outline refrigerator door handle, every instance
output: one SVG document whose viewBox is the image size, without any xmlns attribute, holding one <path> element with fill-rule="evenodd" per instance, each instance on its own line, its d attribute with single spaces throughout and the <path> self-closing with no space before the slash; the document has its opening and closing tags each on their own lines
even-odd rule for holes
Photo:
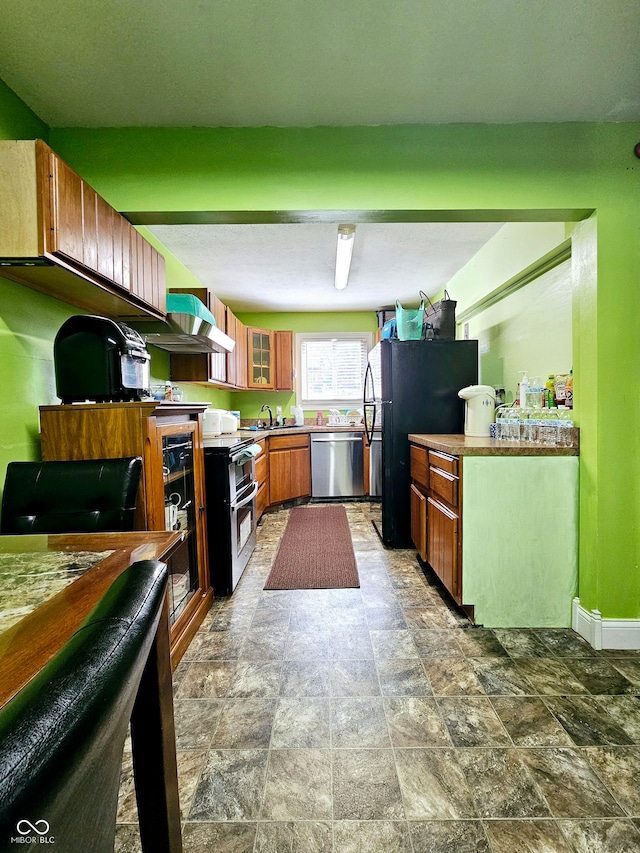
<svg viewBox="0 0 640 853">
<path fill-rule="evenodd" d="M 377 404 L 373 403 L 363 403 L 363 415 L 365 435 L 367 445 L 370 446 L 373 439 L 373 434 L 376 424 Z M 368 411 L 371 411 L 371 418 L 368 417 Z"/>
<path fill-rule="evenodd" d="M 370 446 L 372 439 L 376 416 L 375 389 L 374 385 L 373 372 L 370 364 L 368 361 L 365 373 L 363 392 L 363 417 L 366 440 L 367 445 Z M 367 416 L 367 410 L 372 410 L 372 414 L 369 426 L 369 419 Z M 367 392 L 369 386 L 372 392 L 372 397 L 368 397 Z"/>
</svg>

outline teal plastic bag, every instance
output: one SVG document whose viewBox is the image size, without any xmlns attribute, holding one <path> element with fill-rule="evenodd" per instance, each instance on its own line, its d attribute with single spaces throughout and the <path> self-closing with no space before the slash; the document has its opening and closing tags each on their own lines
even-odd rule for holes
<svg viewBox="0 0 640 853">
<path fill-rule="evenodd" d="M 424 299 L 420 304 L 419 308 L 403 308 L 400 303 L 396 300 L 396 313 L 397 335 L 398 339 L 403 341 L 412 340 L 419 340 L 422 338 L 424 315 Z"/>
</svg>

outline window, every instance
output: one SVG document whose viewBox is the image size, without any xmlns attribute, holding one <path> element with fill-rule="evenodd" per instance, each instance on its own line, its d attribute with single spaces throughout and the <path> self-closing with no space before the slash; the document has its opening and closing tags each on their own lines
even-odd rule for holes
<svg viewBox="0 0 640 853">
<path fill-rule="evenodd" d="M 373 342 L 371 333 L 298 333 L 296 337 L 296 387 L 297 403 L 304 408 L 353 408 L 362 404 L 364 376 L 367 362 L 367 354 L 372 346 Z"/>
</svg>

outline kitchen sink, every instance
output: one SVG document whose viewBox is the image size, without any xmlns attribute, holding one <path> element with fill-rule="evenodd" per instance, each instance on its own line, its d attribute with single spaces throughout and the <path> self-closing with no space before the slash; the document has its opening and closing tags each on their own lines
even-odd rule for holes
<svg viewBox="0 0 640 853">
<path fill-rule="evenodd" d="M 276 431 L 289 429 L 295 427 L 295 424 L 275 425 L 270 426 L 250 427 L 242 427 L 241 430 L 244 431 Z"/>
<path fill-rule="evenodd" d="M 272 431 L 287 429 L 295 427 L 295 424 L 290 424 L 278 425 L 274 425 L 261 427 L 260 429 Z"/>
</svg>

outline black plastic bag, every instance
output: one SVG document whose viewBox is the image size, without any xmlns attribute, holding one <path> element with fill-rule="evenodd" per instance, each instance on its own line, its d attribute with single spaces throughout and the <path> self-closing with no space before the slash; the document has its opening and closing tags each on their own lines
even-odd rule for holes
<svg viewBox="0 0 640 853">
<path fill-rule="evenodd" d="M 428 340 L 455 340 L 456 332 L 455 310 L 457 302 L 451 299 L 445 288 L 444 298 L 433 304 L 424 291 L 420 291 L 421 298 L 427 302 L 428 306 L 424 312 L 424 318 L 423 337 Z"/>
</svg>

